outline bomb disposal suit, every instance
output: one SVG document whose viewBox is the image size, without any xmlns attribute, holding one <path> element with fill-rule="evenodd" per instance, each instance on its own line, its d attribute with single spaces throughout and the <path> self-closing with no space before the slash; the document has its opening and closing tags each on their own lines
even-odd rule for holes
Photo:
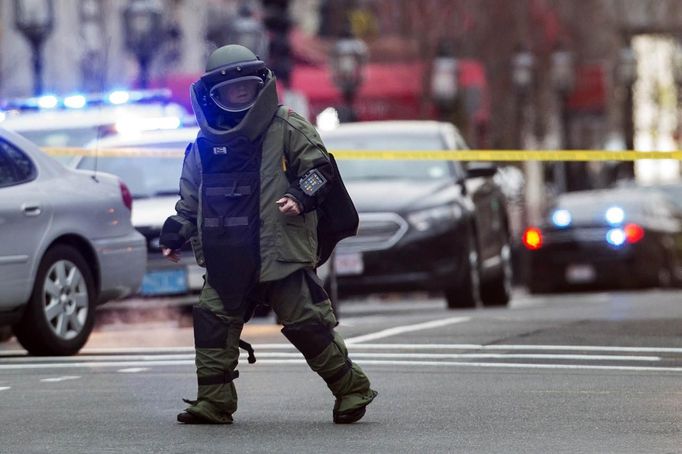
<svg viewBox="0 0 682 454">
<path fill-rule="evenodd" d="M 333 420 L 338 423 L 353 423 L 364 415 L 366 407 L 376 395 L 363 371 L 350 360 L 342 338 L 333 330 L 337 324 L 329 299 L 314 270 L 318 262 L 318 209 L 338 179 L 330 158 L 314 128 L 304 119 L 287 108 L 278 105 L 274 76 L 250 50 L 237 44 L 218 48 L 209 56 L 206 73 L 192 86 L 191 96 L 200 131 L 195 142 L 186 150 L 180 182 L 180 199 L 176 205 L 177 215 L 167 218 L 160 240 L 167 256 L 187 241 L 191 241 L 198 264 L 206 267 L 205 283 L 198 304 L 193 307 L 198 396 L 177 419 L 184 423 L 230 423 L 237 408 L 237 397 L 233 381 L 237 376 L 240 333 L 256 302 L 266 302 L 272 306 L 283 326 L 282 333 L 303 355 L 310 367 L 322 377 L 335 397 Z M 285 214 L 280 207 L 287 205 L 296 209 Z"/>
</svg>

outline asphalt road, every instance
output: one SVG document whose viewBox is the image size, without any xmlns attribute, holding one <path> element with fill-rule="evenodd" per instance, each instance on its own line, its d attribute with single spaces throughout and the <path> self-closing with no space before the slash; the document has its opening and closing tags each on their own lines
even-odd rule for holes
<svg viewBox="0 0 682 454">
<path fill-rule="evenodd" d="M 364 367 L 380 394 L 359 424 L 338 427 L 331 422 L 333 400 L 322 380 L 309 371 L 301 356 L 288 345 L 271 318 L 256 320 L 245 329 L 243 337 L 255 344 L 258 361 L 254 366 L 242 361 L 237 384 L 241 405 L 231 426 L 181 426 L 174 419 L 183 406 L 180 397 L 193 398 L 195 391 L 191 323 L 168 305 L 150 302 L 145 321 L 129 303 L 101 311 L 100 324 L 82 354 L 72 358 L 28 358 L 13 341 L 0 345 L 0 453 L 145 452 L 181 453 L 190 452 L 325 452 L 600 453 L 682 453 L 682 296 L 679 291 L 580 294 L 541 298 L 518 294 L 510 308 L 447 312 L 443 300 L 418 298 L 359 301 L 343 305 L 340 330 L 347 339 L 352 358 Z"/>
</svg>

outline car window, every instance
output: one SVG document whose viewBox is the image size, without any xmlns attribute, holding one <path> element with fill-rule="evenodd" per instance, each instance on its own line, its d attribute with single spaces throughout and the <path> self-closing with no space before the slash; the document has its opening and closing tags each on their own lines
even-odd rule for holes
<svg viewBox="0 0 682 454">
<path fill-rule="evenodd" d="M 85 157 L 78 163 L 77 168 L 87 170 L 96 170 L 113 174 L 121 178 L 125 182 L 134 198 L 143 198 L 168 195 L 177 195 L 179 191 L 179 183 L 182 166 L 182 159 L 178 157 L 171 157 L 161 156 L 157 157 L 137 156 L 105 157 Z"/>
<path fill-rule="evenodd" d="M 0 140 L 0 187 L 14 185 L 33 180 L 36 175 L 36 169 L 29 157 L 12 145 L 4 140 Z"/>
<path fill-rule="evenodd" d="M 454 171 L 452 166 L 446 161 L 388 160 L 339 160 L 338 164 L 342 177 L 346 180 L 410 179 L 417 180 L 432 180 L 452 177 Z M 446 146 L 441 136 L 436 132 L 432 134 L 380 134 L 356 134 L 345 136 L 332 136 L 323 139 L 327 148 L 331 150 L 393 150 L 397 151 L 422 150 L 443 150 Z"/>
</svg>

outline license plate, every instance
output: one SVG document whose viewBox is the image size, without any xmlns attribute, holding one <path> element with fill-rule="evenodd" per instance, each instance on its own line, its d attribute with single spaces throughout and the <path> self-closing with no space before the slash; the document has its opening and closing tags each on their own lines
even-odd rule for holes
<svg viewBox="0 0 682 454">
<path fill-rule="evenodd" d="M 337 275 L 356 275 L 361 274 L 364 270 L 364 263 L 361 253 L 345 253 L 343 254 L 336 254 L 334 263 L 335 267 L 335 271 Z"/>
<path fill-rule="evenodd" d="M 141 295 L 159 295 L 185 293 L 188 291 L 187 272 L 185 268 L 159 271 L 150 271 L 145 274 L 140 291 Z"/>
<path fill-rule="evenodd" d="M 581 264 L 579 265 L 571 265 L 566 268 L 566 278 L 567 282 L 572 283 L 589 283 L 594 281 L 596 277 L 596 273 L 594 267 L 590 265 Z"/>
</svg>

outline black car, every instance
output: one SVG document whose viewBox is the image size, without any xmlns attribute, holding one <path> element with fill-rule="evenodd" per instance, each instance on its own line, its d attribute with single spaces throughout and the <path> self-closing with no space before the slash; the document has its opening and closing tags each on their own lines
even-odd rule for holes
<svg viewBox="0 0 682 454">
<path fill-rule="evenodd" d="M 631 187 L 596 191 L 586 191 L 563 194 L 549 210 L 544 224 L 525 230 L 523 241 L 527 249 L 527 286 L 531 293 L 542 293 L 577 288 L 599 287 L 603 288 L 624 287 L 666 287 L 677 283 L 680 275 L 680 261 L 682 257 L 682 216 L 680 211 L 664 194 L 648 189 Z"/>
<path fill-rule="evenodd" d="M 511 295 L 511 267 L 509 226 L 504 195 L 493 178 L 496 172 L 495 165 L 477 163 L 464 167 L 460 161 L 389 159 L 382 160 L 349 159 L 338 162 L 342 176 L 359 212 L 360 222 L 358 235 L 342 241 L 337 247 L 334 265 L 341 295 L 394 291 L 444 291 L 449 308 L 473 307 L 481 300 L 484 304 L 506 305 Z M 452 124 L 427 121 L 394 121 L 344 124 L 334 130 L 320 132 L 329 151 L 340 150 L 449 150 L 466 149 L 466 144 Z"/>
</svg>

